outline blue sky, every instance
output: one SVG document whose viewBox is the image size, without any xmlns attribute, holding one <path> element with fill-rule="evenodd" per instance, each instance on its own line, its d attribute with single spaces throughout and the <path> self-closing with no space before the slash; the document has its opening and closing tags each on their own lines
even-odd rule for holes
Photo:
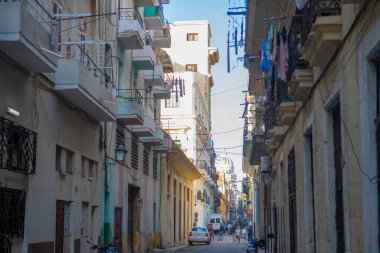
<svg viewBox="0 0 380 253">
<path fill-rule="evenodd" d="M 243 120 L 238 117 L 242 116 L 244 107 L 240 104 L 244 102 L 244 95 L 241 91 L 246 90 L 248 79 L 248 71 L 242 66 L 242 62 L 237 63 L 233 48 L 231 48 L 231 72 L 227 74 L 227 41 L 228 21 L 227 10 L 229 6 L 229 1 L 235 6 L 243 6 L 244 0 L 175 0 L 171 0 L 169 5 L 164 5 L 164 13 L 165 17 L 169 22 L 191 20 L 209 20 L 212 34 L 211 45 L 219 48 L 220 59 L 219 63 L 213 66 L 212 72 L 214 79 L 214 84 L 212 92 L 212 129 L 216 151 L 221 152 L 223 148 L 233 147 L 243 145 L 242 136 L 243 132 L 242 129 L 228 133 L 218 134 L 218 133 L 237 129 L 243 127 Z M 240 179 L 242 175 L 241 168 L 242 162 L 241 147 L 226 150 L 227 154 L 233 159 L 236 171 Z M 242 47 L 239 51 L 239 56 L 244 56 Z M 241 17 L 238 17 L 238 23 L 241 23 Z M 240 27 L 238 36 L 240 39 Z"/>
</svg>

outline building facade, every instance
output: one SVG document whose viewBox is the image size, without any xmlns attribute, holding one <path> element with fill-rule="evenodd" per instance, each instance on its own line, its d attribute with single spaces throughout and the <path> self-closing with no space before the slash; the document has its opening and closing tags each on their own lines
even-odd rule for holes
<svg viewBox="0 0 380 253">
<path fill-rule="evenodd" d="M 379 172 L 378 106 L 379 96 L 379 29 L 380 7 L 378 1 L 310 1 L 248 1 L 247 8 L 246 57 L 245 65 L 251 74 L 248 89 L 253 100 L 255 124 L 250 153 L 250 164 L 247 169 L 258 187 L 259 209 L 259 237 L 265 238 L 268 252 L 379 252 L 379 197 L 377 176 Z"/>
<path fill-rule="evenodd" d="M 210 47 L 210 41 L 211 35 L 210 26 L 208 21 L 184 21 L 182 22 L 174 22 L 170 27 L 171 34 L 173 41 L 171 48 L 164 49 L 172 59 L 174 67 L 174 72 L 170 77 L 174 82 L 171 99 L 162 101 L 161 108 L 161 116 L 164 128 L 169 132 L 176 146 L 180 147 L 184 152 L 188 158 L 190 158 L 203 176 L 202 179 L 194 181 L 194 194 L 192 197 L 195 201 L 193 226 L 207 226 L 210 214 L 215 212 L 215 208 L 214 199 L 216 187 L 215 153 L 211 144 L 210 134 L 211 128 L 211 101 L 210 96 L 213 83 L 211 72 L 211 66 L 218 62 L 219 56 L 217 48 Z"/>
<path fill-rule="evenodd" d="M 170 98 L 170 86 L 165 80 L 165 72 L 172 72 L 171 58 L 160 49 L 170 46 L 170 32 L 164 21 L 162 4 L 170 1 L 144 1 L 140 0 L 110 1 L 24 1 L 0 2 L 0 66 L 0 90 L 0 134 L 1 145 L 0 160 L 0 252 L 91 252 L 91 246 L 112 244 L 115 252 L 146 252 L 160 246 L 160 217 L 161 186 L 160 171 L 162 156 L 170 150 L 171 145 L 170 136 L 164 131 L 160 122 L 160 99 Z"/>
<path fill-rule="evenodd" d="M 203 177 L 181 149 L 177 147 L 173 147 L 168 155 L 162 158 L 163 160 L 161 174 L 162 181 L 161 186 L 161 242 L 162 248 L 166 249 L 172 247 L 183 245 L 188 243 L 188 235 L 192 228 L 194 218 L 196 218 L 194 215 L 195 201 L 192 197 L 194 194 L 194 181 Z"/>
</svg>

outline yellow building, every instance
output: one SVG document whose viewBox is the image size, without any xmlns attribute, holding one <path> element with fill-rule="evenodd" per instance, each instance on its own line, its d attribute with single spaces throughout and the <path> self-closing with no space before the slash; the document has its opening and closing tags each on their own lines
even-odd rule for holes
<svg viewBox="0 0 380 253">
<path fill-rule="evenodd" d="M 189 232 L 191 231 L 193 222 L 196 217 L 194 215 L 194 209 L 195 195 L 193 191 L 194 187 L 194 180 L 200 179 L 202 176 L 197 169 L 181 149 L 174 145 L 166 157 L 164 156 L 161 161 L 161 243 L 161 247 L 165 249 L 186 244 Z"/>
</svg>

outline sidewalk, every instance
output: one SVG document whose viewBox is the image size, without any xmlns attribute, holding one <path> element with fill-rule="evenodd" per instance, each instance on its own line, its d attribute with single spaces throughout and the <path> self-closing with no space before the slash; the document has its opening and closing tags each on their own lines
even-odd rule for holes
<svg viewBox="0 0 380 253">
<path fill-rule="evenodd" d="M 165 250 L 161 249 L 154 249 L 153 252 L 169 253 L 178 252 L 180 252 L 188 247 L 190 245 L 183 245 L 181 246 L 173 247 Z"/>
</svg>

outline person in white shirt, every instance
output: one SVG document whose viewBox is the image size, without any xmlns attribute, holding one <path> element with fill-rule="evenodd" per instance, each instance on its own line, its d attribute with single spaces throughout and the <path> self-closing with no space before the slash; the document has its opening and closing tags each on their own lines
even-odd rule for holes
<svg viewBox="0 0 380 253">
<path fill-rule="evenodd" d="M 235 234 L 237 242 L 240 243 L 240 239 L 241 231 L 240 226 L 237 226 L 236 231 L 235 229 Z"/>
</svg>

